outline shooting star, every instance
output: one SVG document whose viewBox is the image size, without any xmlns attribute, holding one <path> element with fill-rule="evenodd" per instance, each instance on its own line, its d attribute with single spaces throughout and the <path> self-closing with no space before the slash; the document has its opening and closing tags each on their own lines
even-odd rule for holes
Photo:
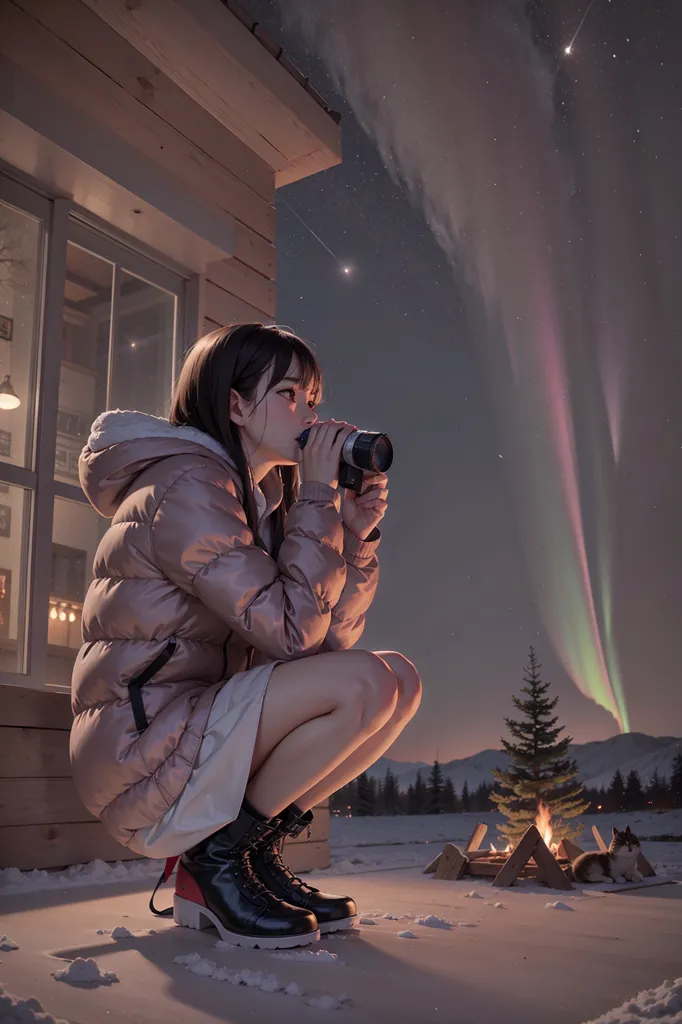
<svg viewBox="0 0 682 1024">
<path fill-rule="evenodd" d="M 296 217 L 303 226 L 312 236 L 330 255 L 335 260 L 341 272 L 345 276 L 351 276 L 355 269 L 353 265 L 348 263 L 343 264 L 339 258 L 321 238 L 316 233 L 279 193 L 277 198 Z"/>
<path fill-rule="evenodd" d="M 565 54 L 569 56 L 571 55 L 576 40 L 596 0 L 591 0 L 581 19 L 573 36 L 569 43 L 564 49 Z"/>
</svg>

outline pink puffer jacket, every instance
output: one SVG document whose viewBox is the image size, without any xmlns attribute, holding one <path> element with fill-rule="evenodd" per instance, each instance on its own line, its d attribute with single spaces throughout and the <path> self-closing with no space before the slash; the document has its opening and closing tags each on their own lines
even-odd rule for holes
<svg viewBox="0 0 682 1024">
<path fill-rule="evenodd" d="M 360 638 L 378 580 L 377 543 L 360 541 L 342 525 L 339 493 L 323 483 L 305 483 L 288 516 L 285 538 L 276 561 L 254 543 L 240 500 L 240 480 L 224 449 L 213 438 L 193 428 L 171 426 L 168 421 L 140 413 L 116 411 L 98 417 L 80 460 L 80 481 L 93 507 L 112 521 L 97 550 L 83 613 L 83 642 L 72 676 L 73 721 L 70 748 L 74 782 L 85 805 L 124 846 L 136 830 L 158 821 L 177 798 L 190 775 L 213 699 L 225 679 L 247 667 L 252 648 L 254 665 L 271 660 L 292 660 L 324 651 L 350 648 Z M 267 514 L 281 502 L 281 484 L 274 470 L 262 482 Z M 128 689 L 133 679 L 145 685 Z"/>
</svg>

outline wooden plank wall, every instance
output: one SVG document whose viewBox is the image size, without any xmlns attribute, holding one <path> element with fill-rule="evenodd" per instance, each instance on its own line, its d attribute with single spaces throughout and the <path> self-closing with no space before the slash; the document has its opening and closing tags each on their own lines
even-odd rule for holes
<svg viewBox="0 0 682 1024">
<path fill-rule="evenodd" d="M 14 866 L 23 870 L 63 867 L 96 859 L 113 861 L 137 859 L 137 855 L 118 844 L 83 806 L 72 782 L 68 749 L 71 721 L 70 698 L 67 694 L 2 685 L 0 689 L 0 867 Z M 305 833 L 288 844 L 288 860 L 293 870 L 302 871 L 329 865 L 329 801 L 316 808 L 310 841 Z"/>
<path fill-rule="evenodd" d="M 273 169 L 80 0 L 0 0 L 0 19 L 4 27 L 0 39 L 0 56 L 15 62 L 42 82 L 48 95 L 53 89 L 77 110 L 97 120 L 181 182 L 209 207 L 234 219 L 234 257 L 211 265 L 206 274 L 203 314 L 199 329 L 209 330 L 239 320 L 271 322 L 275 312 L 275 178 Z"/>
</svg>

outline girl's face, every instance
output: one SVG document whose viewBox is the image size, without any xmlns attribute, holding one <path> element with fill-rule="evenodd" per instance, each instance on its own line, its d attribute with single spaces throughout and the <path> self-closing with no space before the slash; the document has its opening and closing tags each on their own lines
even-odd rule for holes
<svg viewBox="0 0 682 1024">
<path fill-rule="evenodd" d="M 232 395 L 231 418 L 240 428 L 244 444 L 255 476 L 258 481 L 275 465 L 298 465 L 302 459 L 298 439 L 303 430 L 315 423 L 318 418 L 315 408 L 315 396 L 311 389 L 304 390 L 299 383 L 301 375 L 298 361 L 295 356 L 285 376 L 274 388 L 269 388 L 271 370 L 264 374 L 259 383 L 253 400 L 248 402 L 233 390 Z"/>
</svg>

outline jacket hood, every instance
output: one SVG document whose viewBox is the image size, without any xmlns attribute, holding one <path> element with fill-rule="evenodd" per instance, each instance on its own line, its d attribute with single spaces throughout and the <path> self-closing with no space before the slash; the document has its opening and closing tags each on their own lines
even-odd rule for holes
<svg viewBox="0 0 682 1024">
<path fill-rule="evenodd" d="M 137 476 L 156 462 L 177 455 L 206 456 L 207 450 L 224 462 L 237 474 L 236 466 L 224 447 L 210 435 L 192 426 L 174 426 L 166 419 L 136 411 L 114 410 L 102 414 L 93 422 L 88 440 L 79 458 L 79 476 L 82 489 L 95 509 L 105 517 L 112 517 Z M 279 475 L 271 470 L 254 493 L 261 515 L 271 512 L 281 501 L 282 493 Z"/>
</svg>

